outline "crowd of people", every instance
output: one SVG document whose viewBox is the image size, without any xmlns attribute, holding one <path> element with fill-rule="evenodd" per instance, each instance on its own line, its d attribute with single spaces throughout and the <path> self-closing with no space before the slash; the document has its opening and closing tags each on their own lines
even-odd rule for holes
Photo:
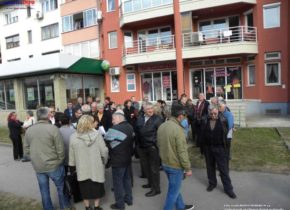
<svg viewBox="0 0 290 210">
<path fill-rule="evenodd" d="M 149 190 L 144 196 L 151 197 L 161 194 L 160 181 L 160 170 L 164 170 L 168 179 L 168 190 L 163 210 L 185 210 L 194 209 L 194 205 L 186 205 L 182 199 L 181 190 L 181 184 L 184 177 L 192 175 L 191 165 L 187 149 L 190 136 L 191 134 L 196 146 L 200 148 L 200 152 L 205 158 L 208 182 L 207 191 L 211 191 L 217 186 L 216 169 L 219 171 L 225 193 L 231 198 L 236 198 L 229 174 L 229 162 L 231 158 L 230 149 L 234 126 L 234 120 L 233 115 L 222 98 L 212 97 L 209 103 L 205 98 L 205 94 L 201 93 L 196 104 L 184 94 L 169 106 L 165 101 L 159 100 L 154 104 L 149 102 L 146 97 L 140 105 L 133 96 L 121 105 L 112 102 L 109 97 L 105 98 L 104 103 L 98 98 L 87 97 L 86 104 L 80 96 L 75 104 L 69 101 L 64 112 L 56 112 L 54 107 L 41 107 L 36 110 L 37 120 L 33 117 L 33 112 L 28 111 L 25 122 L 19 121 L 15 112 L 10 113 L 8 117 L 8 125 L 10 132 L 10 137 L 13 143 L 13 154 L 14 160 L 31 161 L 38 181 L 42 199 L 43 209 L 48 210 L 54 209 L 50 196 L 49 185 L 49 178 L 53 181 L 57 189 L 60 209 L 71 208 L 70 195 L 65 189 L 65 179 L 70 174 L 76 174 L 80 194 L 86 210 L 91 209 L 89 200 L 94 200 L 93 210 L 101 210 L 100 200 L 105 194 L 104 184 L 106 180 L 105 169 L 111 167 L 115 202 L 111 205 L 111 209 L 125 209 L 125 205 L 133 205 L 132 187 L 133 183 L 132 160 L 133 156 L 140 159 L 140 178 L 147 178 L 147 184 L 141 186 Z M 24 133 L 24 147 L 21 137 Z"/>
</svg>

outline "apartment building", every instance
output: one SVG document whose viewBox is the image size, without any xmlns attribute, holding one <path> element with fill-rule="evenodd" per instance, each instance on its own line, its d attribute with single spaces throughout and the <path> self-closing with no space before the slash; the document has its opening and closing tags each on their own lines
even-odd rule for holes
<svg viewBox="0 0 290 210">
<path fill-rule="evenodd" d="M 290 89 L 289 78 L 289 4 L 288 0 L 222 0 L 218 1 L 206 0 L 181 0 L 177 1 L 169 0 L 124 0 L 119 2 L 115 0 L 105 0 L 101 6 L 103 12 L 102 33 L 104 57 L 110 61 L 112 68 L 106 76 L 106 92 L 114 101 L 121 102 L 134 94 L 139 100 L 147 96 L 152 102 L 161 99 L 169 102 L 178 98 L 180 94 L 185 93 L 195 100 L 200 92 L 206 94 L 207 99 L 213 96 L 222 96 L 231 104 L 237 104 L 244 107 L 246 115 L 271 113 L 289 114 Z"/>
<path fill-rule="evenodd" d="M 78 96 L 84 97 L 91 95 L 103 94 L 103 73 L 101 70 L 101 61 L 96 59 L 99 55 L 98 25 L 96 19 L 96 1 L 77 1 L 69 2 L 54 0 L 45 0 L 41 1 L 7 1 L 0 3 L 0 36 L 1 56 L 2 64 L 0 64 L 0 104 L 2 119 L 6 119 L 6 115 L 12 110 L 16 110 L 22 119 L 24 120 L 25 110 L 34 110 L 41 105 L 55 105 L 58 110 L 62 111 L 66 108 L 67 100 L 76 100 Z"/>
</svg>

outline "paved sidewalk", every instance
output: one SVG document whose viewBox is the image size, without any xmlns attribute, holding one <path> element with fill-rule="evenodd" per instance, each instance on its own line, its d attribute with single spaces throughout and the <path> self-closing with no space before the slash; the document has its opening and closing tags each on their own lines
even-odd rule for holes
<svg viewBox="0 0 290 210">
<path fill-rule="evenodd" d="M 182 190 L 186 203 L 194 202 L 197 210 L 239 210 L 243 209 L 259 210 L 263 209 L 268 210 L 290 210 L 290 175 L 280 175 L 251 172 L 231 172 L 232 181 L 238 198 L 234 200 L 227 197 L 223 192 L 221 184 L 219 179 L 218 187 L 213 192 L 207 192 L 206 189 L 207 184 L 206 173 L 205 169 L 193 169 L 193 176 L 186 179 L 183 184 Z M 19 196 L 34 198 L 40 200 L 40 195 L 34 171 L 30 163 L 17 162 L 12 160 L 12 147 L 0 146 L 0 191 L 9 192 L 13 193 Z M 139 178 L 139 167 L 138 163 L 133 163 L 134 173 L 134 186 L 133 191 L 134 201 L 134 205 L 125 209 L 130 210 L 161 210 L 166 195 L 167 187 L 167 180 L 164 173 L 161 171 L 161 185 L 162 193 L 152 198 L 148 198 L 143 195 L 149 190 L 141 188 L 141 185 L 146 183 L 146 180 Z M 106 185 L 106 196 L 102 199 L 101 204 L 104 210 L 110 210 L 109 205 L 114 202 L 113 194 L 110 190 L 112 186 L 111 181 L 111 172 L 109 168 L 106 173 L 107 180 Z M 57 203 L 57 198 L 54 186 L 51 186 L 52 196 L 55 203 Z M 79 203 L 75 205 L 77 209 L 84 209 L 83 204 Z M 241 208 L 241 205 L 249 205 L 246 207 Z M 254 205 L 264 205 L 259 207 Z"/>
<path fill-rule="evenodd" d="M 246 127 L 290 127 L 290 116 L 288 115 L 284 116 L 266 115 L 262 115 L 260 116 L 252 116 L 246 117 Z M 290 210 L 290 207 L 289 208 Z"/>
</svg>

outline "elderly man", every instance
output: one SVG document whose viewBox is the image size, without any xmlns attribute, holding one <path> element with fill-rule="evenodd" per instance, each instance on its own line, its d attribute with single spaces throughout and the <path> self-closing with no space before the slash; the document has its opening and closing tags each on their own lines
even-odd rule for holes
<svg viewBox="0 0 290 210">
<path fill-rule="evenodd" d="M 171 118 L 159 127 L 157 134 L 158 144 L 160 152 L 159 151 L 162 162 L 162 165 L 164 170 L 167 175 L 168 181 L 169 183 L 167 195 L 164 207 L 164 210 L 170 210 L 174 209 L 174 207 L 178 210 L 189 210 L 194 209 L 194 205 L 185 205 L 181 193 L 181 184 L 185 172 L 185 176 L 192 176 L 191 164 L 189 159 L 186 140 L 181 123 L 186 117 L 186 111 L 182 105 L 175 105 L 172 109 Z"/>
<path fill-rule="evenodd" d="M 115 199 L 115 203 L 111 205 L 111 209 L 125 209 L 125 202 L 128 206 L 133 204 L 131 184 L 132 177 L 131 176 L 131 158 L 133 151 L 133 144 L 134 132 L 133 128 L 125 119 L 124 113 L 122 110 L 118 110 L 113 114 L 112 118 L 113 126 L 108 131 L 105 136 L 105 140 L 109 143 L 109 155 L 111 159 L 111 163 L 113 180 L 114 193 Z"/>
<path fill-rule="evenodd" d="M 63 164 L 64 158 L 65 156 L 63 139 L 57 127 L 49 123 L 49 119 L 51 114 L 48 107 L 42 107 L 37 110 L 37 116 L 38 122 L 32 126 L 26 131 L 24 147 L 26 156 L 30 156 L 32 165 L 36 173 L 37 179 L 38 181 L 42 199 L 42 205 L 45 210 L 49 210 L 54 209 L 51 199 L 50 195 L 49 184 L 49 178 L 52 179 L 57 188 L 59 201 L 60 209 L 64 209 L 69 207 L 70 205 L 67 198 L 63 193 L 65 172 Z"/>
<path fill-rule="evenodd" d="M 229 175 L 228 158 L 228 154 L 226 146 L 226 139 L 228 131 L 227 126 L 227 122 L 225 118 L 220 115 L 217 108 L 211 108 L 209 118 L 205 118 L 202 123 L 202 136 L 204 147 L 205 159 L 206 163 L 207 173 L 209 184 L 206 191 L 211 191 L 215 188 L 217 184 L 216 171 L 216 165 L 219 170 L 225 193 L 231 198 L 236 198 L 231 181 Z"/>
<path fill-rule="evenodd" d="M 151 191 L 145 194 L 147 197 L 151 197 L 161 193 L 160 188 L 160 172 L 159 174 L 160 159 L 157 144 L 157 131 L 159 127 L 163 121 L 162 121 L 161 117 L 155 114 L 154 113 L 153 105 L 150 103 L 146 103 L 144 110 L 145 114 L 138 117 L 136 125 L 136 130 L 138 138 L 140 149 L 140 160 L 144 166 L 145 174 L 148 179 L 148 184 L 141 186 L 144 188 L 151 188 Z"/>
</svg>

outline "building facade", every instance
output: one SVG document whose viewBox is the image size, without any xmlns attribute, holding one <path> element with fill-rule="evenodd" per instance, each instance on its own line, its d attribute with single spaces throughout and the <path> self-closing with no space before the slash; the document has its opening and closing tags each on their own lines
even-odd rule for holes
<svg viewBox="0 0 290 210">
<path fill-rule="evenodd" d="M 125 0 L 120 2 L 112 0 L 105 0 L 101 6 L 103 14 L 102 31 L 104 57 L 111 62 L 112 70 L 106 76 L 106 94 L 112 97 L 114 101 L 122 102 L 121 100 L 134 95 L 140 100 L 147 96 L 152 102 L 161 99 L 169 102 L 176 99 L 184 92 L 195 100 L 200 92 L 206 93 L 207 100 L 213 96 L 222 96 L 231 104 L 237 103 L 245 108 L 245 115 L 273 113 L 289 114 L 290 89 L 289 84 L 289 2 L 285 0 L 268 0 L 264 1 L 248 0 L 233 0 L 215 1 L 207 0 L 197 1 L 181 0 L 177 1 L 167 0 L 152 1 L 148 0 Z"/>
</svg>

